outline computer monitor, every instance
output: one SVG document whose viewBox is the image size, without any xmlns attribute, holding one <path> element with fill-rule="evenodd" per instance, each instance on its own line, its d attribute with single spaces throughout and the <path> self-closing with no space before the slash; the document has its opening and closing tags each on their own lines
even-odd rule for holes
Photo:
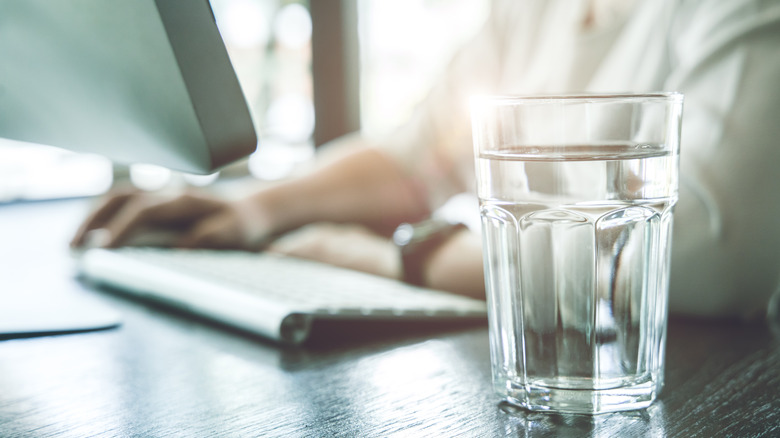
<svg viewBox="0 0 780 438">
<path fill-rule="evenodd" d="M 120 163 L 151 163 L 186 172 L 202 174 L 209 173 L 253 152 L 257 146 L 257 139 L 248 108 L 217 27 L 208 1 L 146 0 L 0 0 L 0 137 L 104 155 Z"/>
</svg>

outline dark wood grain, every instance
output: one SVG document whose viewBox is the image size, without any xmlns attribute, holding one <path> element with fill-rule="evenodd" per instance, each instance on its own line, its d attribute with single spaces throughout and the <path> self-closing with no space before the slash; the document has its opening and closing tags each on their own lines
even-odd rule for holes
<svg viewBox="0 0 780 438">
<path fill-rule="evenodd" d="M 316 326 L 315 338 L 302 348 L 282 348 L 246 334 L 101 291 L 86 292 L 123 313 L 123 326 L 113 330 L 0 341 L 0 437 L 33 436 L 269 436 L 292 437 L 344 436 L 348 437 L 421 436 L 517 436 L 550 437 L 568 436 L 765 437 L 780 436 L 780 345 L 765 325 L 718 321 L 672 319 L 669 326 L 666 387 L 658 402 L 643 411 L 595 416 L 525 413 L 500 404 L 491 391 L 486 324 L 451 325 L 446 326 L 383 324 L 326 324 Z M 23 207 L 0 207 L 0 216 L 28 208 L 73 214 L 82 211 L 67 203 L 49 206 Z M 63 221 L 63 239 L 75 221 Z M 61 241 L 38 243 L 42 249 Z"/>
</svg>

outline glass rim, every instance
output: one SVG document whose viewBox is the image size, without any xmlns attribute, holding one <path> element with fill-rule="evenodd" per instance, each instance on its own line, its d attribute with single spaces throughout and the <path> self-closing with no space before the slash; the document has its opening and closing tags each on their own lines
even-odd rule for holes
<svg viewBox="0 0 780 438">
<path fill-rule="evenodd" d="M 521 94 L 515 95 L 508 94 L 488 95 L 490 94 L 472 96 L 471 104 L 482 103 L 487 103 L 497 105 L 547 104 L 558 103 L 590 103 L 615 101 L 620 102 L 651 101 L 655 100 L 673 102 L 682 102 L 684 97 L 683 93 L 671 91 L 671 92 L 627 93 L 584 93 L 562 94 L 529 94 L 525 95 Z"/>
</svg>

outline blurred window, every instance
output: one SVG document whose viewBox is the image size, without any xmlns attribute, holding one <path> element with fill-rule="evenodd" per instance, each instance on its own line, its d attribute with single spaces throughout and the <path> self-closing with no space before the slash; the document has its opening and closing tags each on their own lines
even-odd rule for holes
<svg viewBox="0 0 780 438">
<path fill-rule="evenodd" d="M 361 67 L 361 126 L 364 131 L 373 134 L 380 134 L 392 129 L 408 118 L 413 109 L 424 97 L 437 78 L 443 71 L 454 52 L 478 31 L 487 17 L 490 7 L 490 0 L 358 0 Z"/>
<path fill-rule="evenodd" d="M 211 0 L 216 20 L 254 119 L 261 146 L 249 161 L 249 170 L 256 178 L 271 180 L 286 176 L 296 164 L 309 159 L 313 152 L 311 140 L 314 129 L 314 112 L 311 70 L 311 46 L 312 22 L 308 7 L 308 2 L 283 0 Z"/>
<path fill-rule="evenodd" d="M 112 166 L 110 161 L 103 157 L 91 154 L 80 154 L 57 148 L 14 141 L 0 138 L 0 204 L 17 201 L 34 201 L 98 195 L 107 191 L 111 186 L 113 179 Z"/>
</svg>

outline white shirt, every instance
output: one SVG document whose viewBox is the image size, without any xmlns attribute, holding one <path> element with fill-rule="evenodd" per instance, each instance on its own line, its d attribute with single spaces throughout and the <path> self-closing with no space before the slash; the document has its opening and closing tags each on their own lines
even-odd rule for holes
<svg viewBox="0 0 780 438">
<path fill-rule="evenodd" d="M 770 297 L 780 284 L 780 127 L 780 0 L 649 0 L 642 1 L 588 0 L 497 0 L 484 29 L 456 55 L 442 78 L 408 123 L 392 136 L 376 140 L 386 152 L 397 158 L 417 183 L 424 187 L 433 208 L 458 192 L 473 191 L 474 167 L 467 102 L 475 93 L 518 94 L 577 92 L 632 92 L 677 91 L 685 93 L 680 176 L 680 199 L 675 212 L 672 265 L 669 303 L 671 312 L 712 316 L 754 316 L 765 311 Z"/>
</svg>

